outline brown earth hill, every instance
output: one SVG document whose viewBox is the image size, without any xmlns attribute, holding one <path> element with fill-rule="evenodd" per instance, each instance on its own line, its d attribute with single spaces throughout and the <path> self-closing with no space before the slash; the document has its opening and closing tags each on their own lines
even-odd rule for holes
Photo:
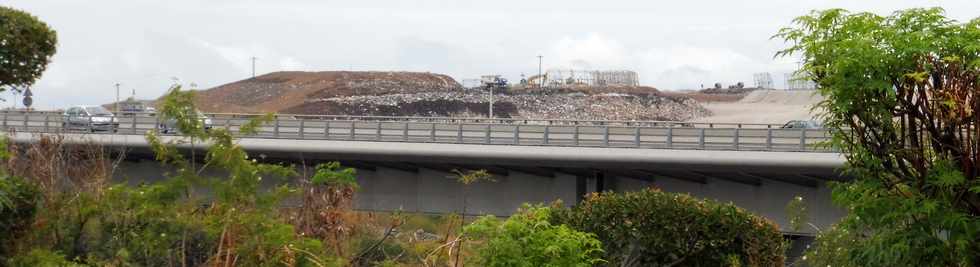
<svg viewBox="0 0 980 267">
<path fill-rule="evenodd" d="M 453 78 L 440 74 L 413 72 L 374 72 L 328 71 L 324 72 L 275 72 L 197 92 L 196 104 L 204 112 L 251 113 L 262 112 L 276 112 L 293 109 L 306 103 L 308 100 L 359 95 L 376 95 L 444 91 L 462 87 Z"/>
</svg>

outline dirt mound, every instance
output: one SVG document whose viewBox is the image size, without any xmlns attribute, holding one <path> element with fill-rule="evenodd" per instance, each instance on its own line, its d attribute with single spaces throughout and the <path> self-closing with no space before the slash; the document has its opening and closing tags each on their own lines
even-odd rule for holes
<svg viewBox="0 0 980 267">
<path fill-rule="evenodd" d="M 432 91 L 445 91 L 461 87 L 455 80 L 448 76 L 440 74 L 409 72 L 365 72 L 330 71 L 326 72 L 276 72 L 224 85 L 199 92 L 196 103 L 201 110 L 207 112 L 277 112 L 290 109 L 303 104 L 309 99 L 314 99 L 358 95 L 376 95 L 396 93 L 410 93 Z"/>
<path fill-rule="evenodd" d="M 823 99 L 816 91 L 812 90 L 756 90 L 748 94 L 739 101 L 741 103 L 762 103 L 769 104 L 790 105 L 811 106 L 819 102 Z"/>
</svg>

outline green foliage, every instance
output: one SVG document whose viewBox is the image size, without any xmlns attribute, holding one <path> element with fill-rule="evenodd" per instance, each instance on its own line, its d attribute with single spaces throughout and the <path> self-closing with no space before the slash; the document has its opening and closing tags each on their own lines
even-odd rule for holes
<svg viewBox="0 0 980 267">
<path fill-rule="evenodd" d="M 600 256 L 602 255 L 601 243 L 596 239 L 595 235 L 574 230 L 565 225 L 553 225 L 550 221 L 552 210 L 546 207 L 525 205 L 514 215 L 502 222 L 493 216 L 482 217 L 464 228 L 464 233 L 471 238 L 484 241 L 477 244 L 478 261 L 481 266 L 593 266 L 601 262 Z"/>
<path fill-rule="evenodd" d="M 790 226 L 793 231 L 799 231 L 802 227 L 809 219 L 807 208 L 806 204 L 801 196 L 796 196 L 788 203 L 785 209 L 787 215 L 789 219 Z"/>
<path fill-rule="evenodd" d="M 668 193 L 653 189 L 645 189 L 641 191 L 618 194 L 610 192 L 590 195 L 585 201 L 572 208 L 557 213 L 553 222 L 568 225 L 578 230 L 595 234 L 604 246 L 605 258 L 610 266 L 731 266 L 735 263 L 739 266 L 782 266 L 784 258 L 785 245 L 780 232 L 773 223 L 730 204 L 723 204 L 708 200 L 697 199 L 685 194 Z"/>
<path fill-rule="evenodd" d="M 6 7 L 0 6 L 0 92 L 12 88 L 20 89 L 31 85 L 41 76 L 50 60 L 56 51 L 57 34 L 43 22 L 26 12 Z"/>
<path fill-rule="evenodd" d="M 347 168 L 341 169 L 340 162 L 331 162 L 317 165 L 315 175 L 311 178 L 311 182 L 315 185 L 326 185 L 340 187 L 348 187 L 357 188 L 358 186 L 356 180 L 356 170 L 352 168 Z"/>
<path fill-rule="evenodd" d="M 12 258 L 7 261 L 7 266 L 26 266 L 49 267 L 83 267 L 88 265 L 79 264 L 66 260 L 64 255 L 48 250 L 35 249 L 30 251 L 31 252 Z"/>
<path fill-rule="evenodd" d="M 37 210 L 40 193 L 38 189 L 33 185 L 18 177 L 6 177 L 0 176 L 0 261 L 11 252 L 14 241 L 23 235 L 29 230 Z"/>
<path fill-rule="evenodd" d="M 980 25 L 980 18 L 964 23 L 946 18 L 942 8 L 901 10 L 888 16 L 865 13 L 852 13 L 839 9 L 817 11 L 796 19 L 793 26 L 781 30 L 775 37 L 785 39 L 791 45 L 776 56 L 802 56 L 801 74 L 815 81 L 825 99 L 817 108 L 824 111 L 822 118 L 833 133 L 833 145 L 845 153 L 848 173 L 857 180 L 834 186 L 834 201 L 848 210 L 850 214 L 826 238 L 844 239 L 851 242 L 817 241 L 824 246 L 841 245 L 837 248 L 815 248 L 819 251 L 832 251 L 852 266 L 972 266 L 980 264 L 980 165 L 980 133 L 974 130 L 980 126 Z"/>
</svg>

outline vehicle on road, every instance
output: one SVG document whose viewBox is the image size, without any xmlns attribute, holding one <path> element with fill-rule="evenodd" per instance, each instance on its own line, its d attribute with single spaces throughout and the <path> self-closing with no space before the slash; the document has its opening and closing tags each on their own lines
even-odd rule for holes
<svg viewBox="0 0 980 267">
<path fill-rule="evenodd" d="M 177 125 L 176 119 L 170 118 L 160 124 L 159 128 L 161 133 L 176 133 L 179 131 Z M 213 122 L 211 118 L 199 111 L 195 111 L 196 115 L 201 122 L 204 129 L 206 131 L 210 130 L 213 126 Z"/>
<path fill-rule="evenodd" d="M 786 129 L 821 129 L 822 125 L 818 122 L 813 120 L 791 120 L 782 126 L 781 128 Z"/>
<path fill-rule="evenodd" d="M 113 113 L 101 106 L 74 106 L 65 110 L 63 114 L 63 121 L 62 125 L 65 130 L 83 130 L 92 132 L 101 131 L 109 131 L 116 132 L 118 129 L 119 122 Z"/>
</svg>

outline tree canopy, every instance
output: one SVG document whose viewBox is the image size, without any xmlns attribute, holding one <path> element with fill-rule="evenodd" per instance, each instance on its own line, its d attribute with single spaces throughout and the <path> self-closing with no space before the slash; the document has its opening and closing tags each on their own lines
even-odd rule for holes
<svg viewBox="0 0 980 267">
<path fill-rule="evenodd" d="M 18 90 L 31 85 L 40 77 L 56 50 L 57 39 L 56 32 L 43 22 L 26 12 L 6 7 L 0 6 L 0 92 L 10 89 Z"/>
<path fill-rule="evenodd" d="M 795 19 L 792 26 L 781 30 L 775 37 L 785 40 L 791 45 L 776 56 L 801 56 L 803 64 L 800 73 L 816 82 L 825 100 L 818 104 L 825 124 L 834 134 L 832 144 L 843 152 L 847 160 L 846 172 L 856 180 L 834 187 L 834 201 L 848 209 L 849 214 L 833 232 L 834 238 L 849 240 L 838 255 L 857 266 L 972 266 L 980 263 L 980 173 L 980 48 L 980 18 L 964 23 L 947 18 L 941 8 L 902 10 L 886 16 L 869 13 L 853 13 L 840 9 L 817 11 Z"/>
</svg>

